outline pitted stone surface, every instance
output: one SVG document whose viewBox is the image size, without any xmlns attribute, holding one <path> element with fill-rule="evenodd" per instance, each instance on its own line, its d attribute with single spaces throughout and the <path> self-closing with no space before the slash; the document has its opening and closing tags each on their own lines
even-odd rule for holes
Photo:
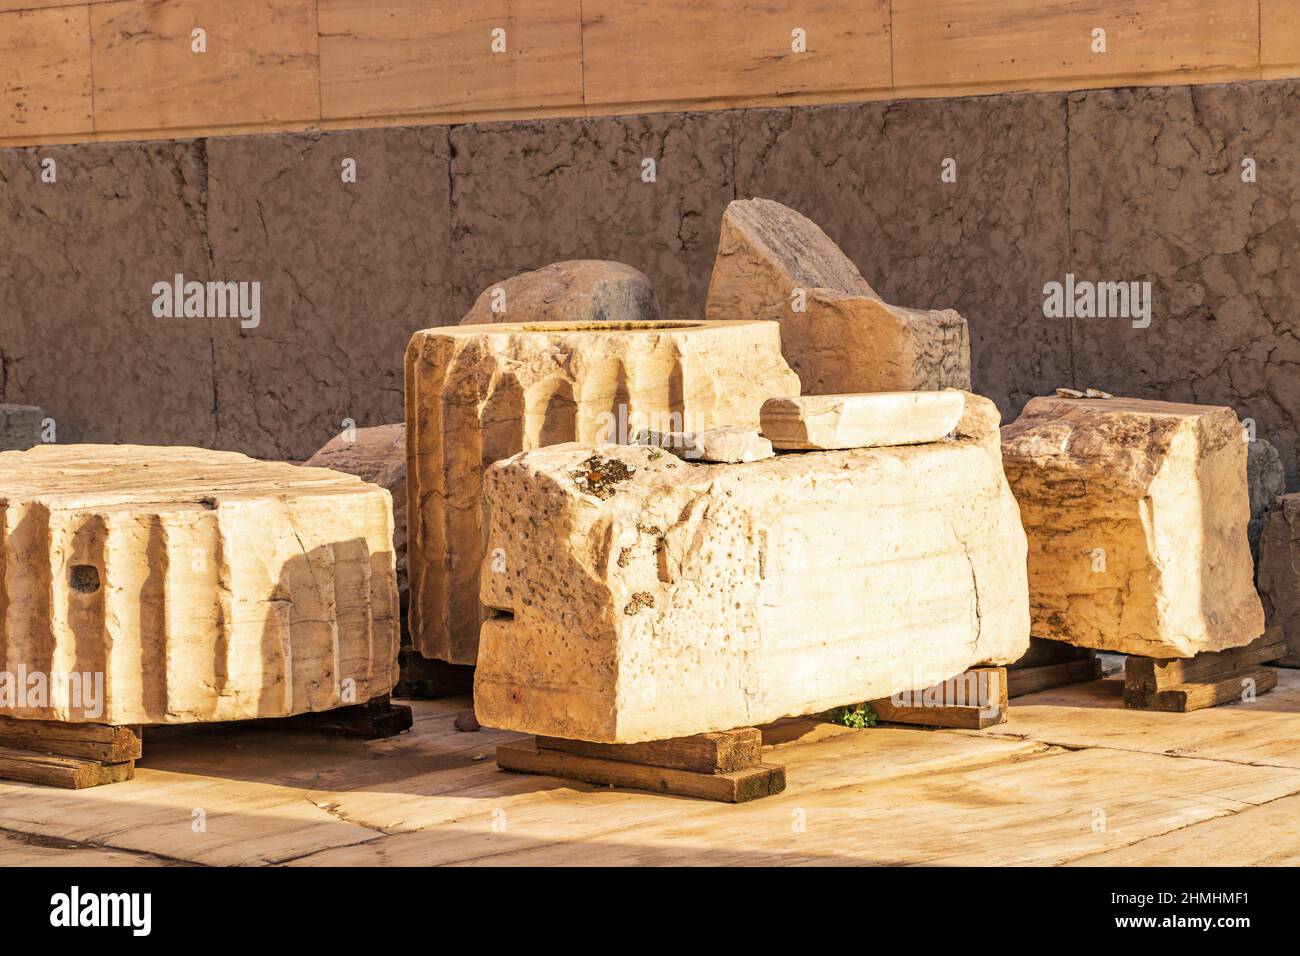
<svg viewBox="0 0 1300 956">
<path fill-rule="evenodd" d="M 519 454 L 488 469 L 489 549 L 500 551 L 497 567 L 483 572 L 482 599 L 496 611 L 483 627 L 475 688 L 476 715 L 485 726 L 604 742 L 635 742 L 745 726 L 932 685 L 981 662 L 1010 663 L 1028 649 L 1029 622 L 1024 539 L 1018 509 L 1001 471 L 996 408 L 987 400 L 970 394 L 954 440 L 914 446 L 784 455 L 746 464 L 693 465 L 645 446 L 560 445 Z"/>
</svg>

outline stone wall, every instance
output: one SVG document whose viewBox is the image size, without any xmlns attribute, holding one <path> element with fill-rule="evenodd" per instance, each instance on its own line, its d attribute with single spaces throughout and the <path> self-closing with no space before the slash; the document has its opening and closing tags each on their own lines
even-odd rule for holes
<svg viewBox="0 0 1300 956">
<path fill-rule="evenodd" d="M 58 440 L 190 443 L 267 457 L 306 458 L 351 418 L 360 426 L 400 420 L 402 348 L 414 329 L 456 322 L 482 288 L 499 279 L 564 257 L 620 258 L 651 276 L 667 318 L 701 317 L 722 211 L 731 198 L 760 195 L 791 205 L 820 224 L 886 299 L 913 307 L 956 307 L 970 321 L 975 386 L 1012 417 L 1030 396 L 1067 384 L 1147 397 L 1232 405 L 1280 449 L 1293 488 L 1300 435 L 1300 272 L 1292 267 L 1300 247 L 1300 114 L 1288 107 L 1300 80 L 732 111 L 0 150 L 0 401 L 40 405 L 59 422 Z M 237 319 L 153 318 L 151 286 L 178 273 L 198 280 L 261 281 L 261 325 L 242 330 Z M 1154 317 L 1146 329 L 1125 319 L 1044 318 L 1043 285 L 1071 274 L 1092 281 L 1152 281 Z M 58 182 L 42 183 L 40 162 L 57 159 Z M 341 182 L 343 159 L 357 162 L 357 183 Z M 1255 162 L 1257 182 L 1242 182 L 1242 159 Z M 956 182 L 941 181 L 944 159 L 955 160 Z M 645 158 L 655 159 L 656 182 L 641 180 Z"/>
</svg>

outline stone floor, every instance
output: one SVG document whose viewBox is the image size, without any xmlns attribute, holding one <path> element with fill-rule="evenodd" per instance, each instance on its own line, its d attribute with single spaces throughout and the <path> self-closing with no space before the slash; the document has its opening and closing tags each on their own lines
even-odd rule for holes
<svg viewBox="0 0 1300 956">
<path fill-rule="evenodd" d="M 146 739 L 144 760 L 132 782 L 75 792 L 0 782 L 0 865 L 136 865 L 721 864 L 883 864 L 1185 865 L 1300 864 L 1300 671 L 1282 670 L 1278 688 L 1254 701 L 1183 715 L 1126 711 L 1114 678 L 1016 699 L 1008 723 L 980 732 L 879 728 L 858 731 L 804 720 L 775 727 L 768 761 L 786 764 L 789 787 L 779 796 L 737 806 L 580 785 L 499 771 L 493 761 L 494 746 L 517 735 L 490 731 L 459 733 L 451 722 L 467 700 L 416 702 L 414 731 L 386 741 L 362 742 L 286 730 L 232 727 Z"/>
</svg>

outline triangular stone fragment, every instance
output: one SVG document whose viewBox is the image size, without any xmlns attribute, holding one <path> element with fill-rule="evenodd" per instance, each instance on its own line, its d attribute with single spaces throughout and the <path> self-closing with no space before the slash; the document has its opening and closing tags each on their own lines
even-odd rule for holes
<svg viewBox="0 0 1300 956">
<path fill-rule="evenodd" d="M 800 378 L 805 395 L 970 387 L 970 350 L 967 323 L 956 311 L 908 309 L 886 303 L 865 280 L 856 267 L 815 223 L 793 210 L 769 199 L 734 200 L 724 213 L 718 252 L 705 307 L 710 320 L 769 319 L 781 321 L 783 353 Z"/>
</svg>

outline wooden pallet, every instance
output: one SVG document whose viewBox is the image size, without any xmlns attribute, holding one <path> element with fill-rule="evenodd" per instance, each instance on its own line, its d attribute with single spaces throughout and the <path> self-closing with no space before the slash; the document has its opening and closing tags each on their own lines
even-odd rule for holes
<svg viewBox="0 0 1300 956">
<path fill-rule="evenodd" d="M 599 785 L 644 790 L 729 803 L 741 803 L 782 792 L 785 788 L 785 767 L 761 762 L 762 733 L 754 727 L 735 730 L 636 744 L 601 744 L 543 736 L 497 747 L 497 764 L 502 769 L 572 779 Z"/>
<path fill-rule="evenodd" d="M 1024 656 L 1007 668 L 1007 695 L 1011 698 L 1056 687 L 1098 679 L 1103 676 L 1101 662 L 1094 650 L 1078 647 L 1059 641 L 1031 636 L 1029 649 Z"/>
<path fill-rule="evenodd" d="M 1124 705 L 1133 709 L 1173 712 L 1188 712 L 1242 700 L 1244 691 L 1248 688 L 1261 695 L 1277 685 L 1277 673 L 1273 668 L 1260 666 L 1286 654 L 1286 648 L 1279 629 L 1271 628 L 1260 638 L 1248 645 L 1220 652 L 1205 652 L 1186 659 L 1161 659 L 1129 655 L 1125 661 Z"/>
<path fill-rule="evenodd" d="M 0 779 L 74 789 L 132 780 L 136 761 L 143 757 L 143 727 L 19 719 L 0 716 Z M 386 696 L 364 704 L 284 718 L 230 722 L 213 726 L 229 725 L 279 727 L 370 739 L 389 737 L 411 728 L 413 721 L 410 707 L 392 704 Z M 162 725 L 152 730 L 183 731 L 206 725 Z"/>
<path fill-rule="evenodd" d="M 1006 667 L 978 667 L 924 690 L 910 692 L 868 702 L 881 722 L 941 728 L 980 729 L 1006 722 L 1008 709 L 1008 681 Z"/>
<path fill-rule="evenodd" d="M 392 692 L 393 697 L 408 699 L 428 700 L 472 694 L 475 668 L 471 665 L 455 665 L 442 661 L 425 658 L 411 647 L 402 647 L 399 653 L 399 680 Z"/>
<path fill-rule="evenodd" d="M 0 716 L 0 778 L 67 789 L 78 789 L 132 779 L 136 761 L 142 756 L 141 727 L 21 719 Z"/>
</svg>

